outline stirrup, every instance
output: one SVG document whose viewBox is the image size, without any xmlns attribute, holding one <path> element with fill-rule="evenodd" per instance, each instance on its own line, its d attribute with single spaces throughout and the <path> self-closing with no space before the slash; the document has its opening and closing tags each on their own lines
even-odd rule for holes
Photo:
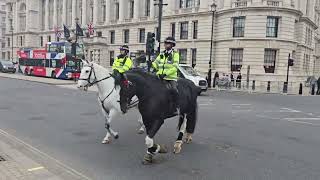
<svg viewBox="0 0 320 180">
<path fill-rule="evenodd" d="M 172 114 L 176 115 L 180 115 L 180 108 L 176 108 L 176 111 Z"/>
</svg>

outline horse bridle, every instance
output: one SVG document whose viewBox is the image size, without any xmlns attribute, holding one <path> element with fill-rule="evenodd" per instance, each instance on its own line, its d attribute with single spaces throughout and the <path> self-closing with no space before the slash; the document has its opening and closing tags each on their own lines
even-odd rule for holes
<svg viewBox="0 0 320 180">
<path fill-rule="evenodd" d="M 90 87 L 94 85 L 95 84 L 108 79 L 112 77 L 111 73 L 110 76 L 106 77 L 102 79 L 98 80 L 97 79 L 95 72 L 95 71 L 92 65 L 88 67 L 92 68 L 90 70 L 90 71 L 89 75 L 87 79 L 81 78 L 79 78 L 79 80 L 83 80 L 88 82 L 88 84 L 84 87 Z M 92 74 L 94 75 L 94 79 L 93 82 L 90 82 L 90 81 Z"/>
</svg>

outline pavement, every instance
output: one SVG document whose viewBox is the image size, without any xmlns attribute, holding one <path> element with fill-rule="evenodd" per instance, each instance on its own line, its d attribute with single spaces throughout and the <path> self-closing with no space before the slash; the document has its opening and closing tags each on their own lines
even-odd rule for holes
<svg viewBox="0 0 320 180">
<path fill-rule="evenodd" d="M 197 128 L 193 138 L 193 144 L 183 144 L 182 153 L 177 155 L 171 153 L 156 156 L 156 164 L 149 166 L 145 166 L 140 163 L 145 152 L 144 135 L 137 135 L 137 112 L 130 112 L 112 123 L 113 127 L 120 132 L 120 138 L 107 146 L 100 143 L 105 134 L 104 121 L 98 106 L 96 92 L 84 92 L 71 88 L 72 85 L 52 85 L 12 79 L 0 78 L 0 129 L 41 153 L 46 155 L 42 163 L 33 156 L 25 155 L 37 164 L 23 168 L 30 169 L 43 166 L 49 173 L 56 174 L 45 161 L 54 159 L 59 162 L 56 166 L 66 167 L 78 177 L 101 180 L 110 179 L 151 180 L 155 179 L 190 180 L 210 180 L 214 179 L 225 180 L 258 180 L 268 179 L 281 180 L 320 180 L 320 158 L 319 154 L 320 144 L 320 126 L 319 97 L 270 95 L 266 94 L 249 94 L 241 92 L 222 92 L 210 91 L 199 97 L 199 115 Z M 177 121 L 173 118 L 165 122 L 155 139 L 156 142 L 167 145 L 171 151 L 177 135 L 176 129 Z M 0 135 L 0 142 L 6 142 Z M 70 178 L 59 177 L 66 180 Z M 61 174 L 64 168 L 60 168 Z"/>
</svg>

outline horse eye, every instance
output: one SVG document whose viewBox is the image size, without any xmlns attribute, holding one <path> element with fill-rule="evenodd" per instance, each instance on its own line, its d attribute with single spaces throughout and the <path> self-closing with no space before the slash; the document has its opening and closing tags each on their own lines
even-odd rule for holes
<svg viewBox="0 0 320 180">
<path fill-rule="evenodd" d="M 88 71 L 84 71 L 87 73 L 89 73 L 89 70 L 86 70 Z"/>
</svg>

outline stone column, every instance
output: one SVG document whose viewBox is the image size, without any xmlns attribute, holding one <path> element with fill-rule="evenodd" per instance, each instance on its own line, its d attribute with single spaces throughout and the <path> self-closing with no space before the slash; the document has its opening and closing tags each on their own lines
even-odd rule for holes
<svg viewBox="0 0 320 180">
<path fill-rule="evenodd" d="M 73 23 L 71 25 L 74 29 L 75 27 L 76 20 L 75 22 L 75 20 L 77 16 L 76 11 L 76 0 L 72 0 L 72 18 L 71 22 Z"/>
<path fill-rule="evenodd" d="M 82 26 L 86 26 L 87 22 L 87 0 L 82 0 L 82 23 L 81 21 Z"/>
<path fill-rule="evenodd" d="M 119 0 L 119 20 L 120 22 L 124 21 L 125 16 L 124 12 L 125 13 L 124 9 L 125 7 L 125 0 Z"/>
<path fill-rule="evenodd" d="M 94 0 L 93 3 L 93 10 L 94 8 L 93 13 L 93 24 L 97 25 L 98 23 L 98 13 L 99 11 L 98 0 Z"/>
<path fill-rule="evenodd" d="M 139 19 L 139 16 L 140 12 L 139 14 L 140 5 L 140 1 L 142 0 L 134 0 L 134 19 L 137 20 Z"/>
<path fill-rule="evenodd" d="M 19 19 L 20 19 L 18 14 L 19 10 L 19 4 L 17 1 L 15 4 L 15 7 L 12 8 L 16 11 L 12 11 L 14 12 L 15 19 L 14 17 L 15 23 L 15 28 L 14 26 L 15 32 L 19 32 L 20 30 Z"/>
<path fill-rule="evenodd" d="M 57 27 L 57 13 L 58 15 L 57 8 L 57 0 L 52 0 L 54 1 L 53 4 L 53 28 Z"/>
<path fill-rule="evenodd" d="M 105 24 L 109 24 L 110 20 L 110 13 L 111 7 L 110 9 L 111 4 L 110 0 L 106 0 L 106 19 Z"/>
<path fill-rule="evenodd" d="M 46 0 L 45 3 L 45 30 L 49 30 L 49 0 Z"/>
<path fill-rule="evenodd" d="M 155 10 L 154 1 L 152 0 L 150 0 L 150 18 L 152 18 L 152 20 L 155 16 Z"/>
<path fill-rule="evenodd" d="M 63 0 L 62 4 L 63 2 L 62 13 L 62 22 L 65 26 L 67 22 L 67 0 Z"/>
</svg>

